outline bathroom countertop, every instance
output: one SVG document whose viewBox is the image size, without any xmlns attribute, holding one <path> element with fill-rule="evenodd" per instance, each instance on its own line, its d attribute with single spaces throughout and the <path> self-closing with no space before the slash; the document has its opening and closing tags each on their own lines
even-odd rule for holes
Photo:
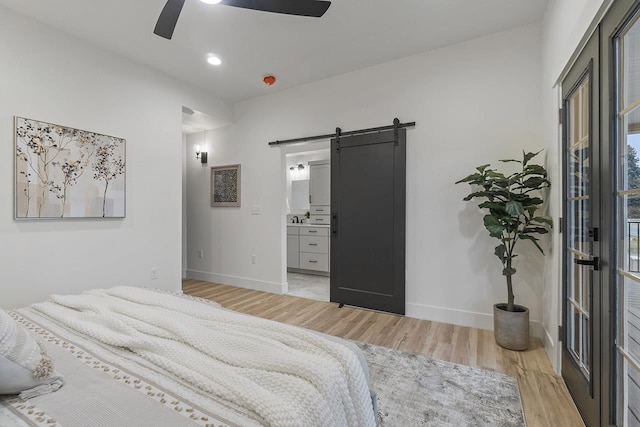
<svg viewBox="0 0 640 427">
<path fill-rule="evenodd" d="M 288 226 L 308 227 L 315 227 L 324 228 L 328 228 L 331 226 L 328 224 L 321 224 L 301 223 L 294 223 L 288 222 L 287 225 Z"/>
</svg>

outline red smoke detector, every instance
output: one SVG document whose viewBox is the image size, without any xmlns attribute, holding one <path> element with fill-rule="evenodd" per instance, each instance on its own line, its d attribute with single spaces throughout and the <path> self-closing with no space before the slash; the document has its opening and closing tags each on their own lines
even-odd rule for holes
<svg viewBox="0 0 640 427">
<path fill-rule="evenodd" d="M 263 82 L 267 85 L 269 86 L 273 85 L 276 81 L 276 77 L 272 75 L 268 75 L 263 78 Z"/>
</svg>

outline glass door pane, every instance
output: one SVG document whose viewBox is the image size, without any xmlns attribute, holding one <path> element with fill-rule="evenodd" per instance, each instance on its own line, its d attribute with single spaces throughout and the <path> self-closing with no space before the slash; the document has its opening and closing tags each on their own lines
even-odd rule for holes
<svg viewBox="0 0 640 427">
<path fill-rule="evenodd" d="M 590 322 L 592 277 L 590 270 L 580 263 L 591 261 L 592 244 L 589 232 L 591 225 L 590 212 L 591 208 L 590 191 L 590 164 L 591 148 L 589 130 L 590 77 L 587 73 L 567 100 L 567 140 L 566 144 L 567 156 L 567 211 L 568 240 L 567 249 L 567 296 L 566 300 L 568 349 L 573 361 L 587 381 L 590 375 L 590 359 L 591 343 Z"/>
</svg>

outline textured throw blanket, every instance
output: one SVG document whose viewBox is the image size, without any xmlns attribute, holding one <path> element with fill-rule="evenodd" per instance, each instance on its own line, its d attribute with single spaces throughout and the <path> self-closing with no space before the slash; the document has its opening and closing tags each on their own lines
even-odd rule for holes
<svg viewBox="0 0 640 427">
<path fill-rule="evenodd" d="M 33 305 L 32 308 L 61 324 L 101 343 L 126 349 L 135 353 L 161 368 L 207 392 L 233 402 L 255 413 L 268 425 L 281 427 L 292 426 L 376 426 L 375 418 L 365 375 L 356 355 L 341 344 L 329 341 L 306 330 L 259 318 L 248 316 L 141 288 L 119 287 L 107 290 L 96 290 L 73 296 L 52 296 L 51 301 Z"/>
</svg>

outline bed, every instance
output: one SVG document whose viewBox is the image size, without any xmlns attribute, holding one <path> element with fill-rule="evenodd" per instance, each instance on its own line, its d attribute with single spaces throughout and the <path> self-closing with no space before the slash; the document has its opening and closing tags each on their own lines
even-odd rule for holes
<svg viewBox="0 0 640 427">
<path fill-rule="evenodd" d="M 5 323 L 14 323 L 42 346 L 40 367 L 50 358 L 53 368 L 39 386 L 23 392 L 22 397 L 15 394 L 0 394 L 0 426 L 203 426 L 207 427 L 260 426 L 376 426 L 375 393 L 370 390 L 368 369 L 362 353 L 353 343 L 304 329 L 227 310 L 213 302 L 177 293 L 135 287 L 117 287 L 67 296 L 53 295 L 48 301 L 5 313 Z M 7 352 L 9 331 L 0 318 L 0 363 Z"/>
</svg>

